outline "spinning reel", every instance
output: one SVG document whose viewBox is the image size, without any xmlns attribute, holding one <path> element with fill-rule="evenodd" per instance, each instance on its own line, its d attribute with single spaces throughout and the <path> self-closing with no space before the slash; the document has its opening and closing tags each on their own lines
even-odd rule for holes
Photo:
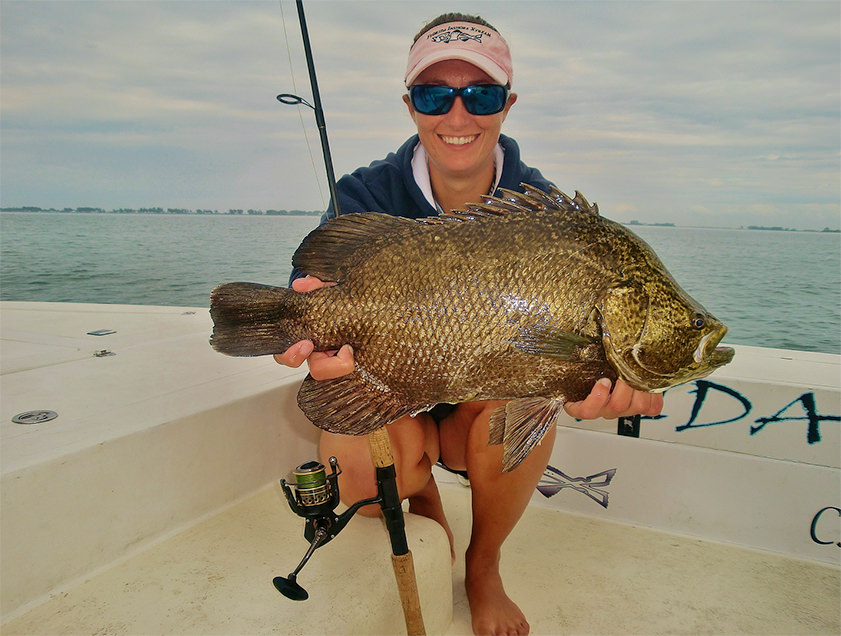
<svg viewBox="0 0 841 636">
<path fill-rule="evenodd" d="M 292 511 L 305 519 L 304 537 L 311 543 L 298 566 L 286 577 L 277 576 L 273 580 L 273 584 L 279 592 L 291 600 L 302 601 L 308 598 L 308 592 L 297 583 L 297 575 L 308 561 L 316 549 L 324 545 L 334 538 L 345 526 L 358 509 L 365 505 L 374 504 L 382 504 L 384 500 L 381 492 L 377 497 L 356 502 L 340 515 L 336 515 L 334 511 L 340 502 L 338 477 L 341 473 L 336 457 L 330 457 L 331 474 L 327 475 L 325 466 L 317 461 L 309 461 L 292 470 L 296 483 L 291 487 L 284 478 L 280 483 Z"/>
</svg>

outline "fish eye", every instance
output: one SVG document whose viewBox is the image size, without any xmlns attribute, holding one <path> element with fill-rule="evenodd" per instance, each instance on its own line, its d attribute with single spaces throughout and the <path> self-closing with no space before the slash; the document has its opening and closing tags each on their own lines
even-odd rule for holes
<svg viewBox="0 0 841 636">
<path fill-rule="evenodd" d="M 691 322 L 692 326 L 696 329 L 701 329 L 705 326 L 706 322 L 704 316 L 700 314 L 695 314 Z"/>
</svg>

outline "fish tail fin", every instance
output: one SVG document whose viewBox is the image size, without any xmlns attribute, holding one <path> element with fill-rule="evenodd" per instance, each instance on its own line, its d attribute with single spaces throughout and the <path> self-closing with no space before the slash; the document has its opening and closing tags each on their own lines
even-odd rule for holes
<svg viewBox="0 0 841 636">
<path fill-rule="evenodd" d="M 210 313 L 214 323 L 210 344 L 218 352 L 233 356 L 257 356 L 284 352 L 291 344 L 308 337 L 301 320 L 306 304 L 305 295 L 286 288 L 238 282 L 219 285 L 210 294 Z"/>
</svg>

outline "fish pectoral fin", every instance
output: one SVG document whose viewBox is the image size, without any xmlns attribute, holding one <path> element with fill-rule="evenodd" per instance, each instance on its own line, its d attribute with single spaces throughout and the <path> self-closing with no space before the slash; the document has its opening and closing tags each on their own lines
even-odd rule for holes
<svg viewBox="0 0 841 636">
<path fill-rule="evenodd" d="M 320 428 L 329 432 L 350 435 L 363 435 L 368 434 L 386 425 L 415 410 L 393 392 L 368 380 L 358 370 L 352 373 L 332 380 L 318 381 L 307 375 L 298 393 L 298 404 L 308 419 Z"/>
<path fill-rule="evenodd" d="M 513 400 L 495 410 L 491 415 L 489 444 L 503 444 L 503 472 L 508 472 L 516 468 L 542 439 L 551 426 L 555 425 L 563 409 L 564 400 L 559 398 L 550 398 L 530 397 Z"/>
<path fill-rule="evenodd" d="M 516 348 L 527 353 L 552 357 L 562 360 L 569 360 L 580 345 L 590 344 L 590 340 L 578 334 L 558 329 L 545 325 L 529 326 L 521 328 L 516 338 L 511 342 Z"/>
</svg>

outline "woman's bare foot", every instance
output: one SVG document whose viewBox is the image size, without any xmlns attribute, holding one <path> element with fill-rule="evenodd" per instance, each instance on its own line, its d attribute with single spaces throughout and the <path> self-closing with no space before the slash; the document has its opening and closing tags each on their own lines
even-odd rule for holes
<svg viewBox="0 0 841 636">
<path fill-rule="evenodd" d="M 447 535 L 450 547 L 451 555 L 451 563 L 455 563 L 454 537 L 445 515 L 442 502 L 440 496 L 434 477 L 430 475 L 429 480 L 425 487 L 420 491 L 414 495 L 409 497 L 409 512 L 432 519 L 440 524 L 445 531 Z"/>
<path fill-rule="evenodd" d="M 525 635 L 529 633 L 529 625 L 522 611 L 505 593 L 499 571 L 499 557 L 492 559 L 484 559 L 473 556 L 469 549 L 466 556 L 466 572 L 465 585 L 471 613 L 473 631 L 477 636 L 496 635 Z"/>
</svg>

